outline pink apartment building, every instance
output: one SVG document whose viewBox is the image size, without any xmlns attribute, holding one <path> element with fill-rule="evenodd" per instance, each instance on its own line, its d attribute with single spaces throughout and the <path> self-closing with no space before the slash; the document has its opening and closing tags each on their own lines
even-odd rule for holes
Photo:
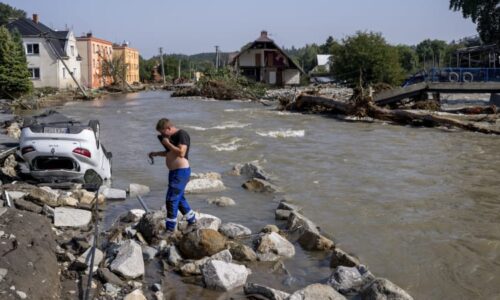
<svg viewBox="0 0 500 300">
<path fill-rule="evenodd" d="M 78 52 L 82 58 L 81 65 L 81 78 L 82 84 L 89 88 L 94 89 L 113 84 L 113 80 L 111 76 L 106 76 L 102 73 L 106 67 L 106 61 L 111 61 L 113 56 L 113 44 L 108 41 L 94 37 L 91 32 L 84 36 L 76 38 L 76 41 Z"/>
</svg>

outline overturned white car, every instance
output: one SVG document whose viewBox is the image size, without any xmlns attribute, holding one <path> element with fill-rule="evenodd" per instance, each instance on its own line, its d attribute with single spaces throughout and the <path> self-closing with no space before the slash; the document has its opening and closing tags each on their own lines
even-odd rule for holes
<svg viewBox="0 0 500 300">
<path fill-rule="evenodd" d="M 100 128 L 99 121 L 92 120 L 85 124 L 71 119 L 54 111 L 49 111 L 39 116 L 31 118 L 25 118 L 20 139 L 20 151 L 29 168 L 31 176 L 42 182 L 78 182 L 87 183 L 89 177 L 99 176 L 101 180 L 111 180 L 111 153 L 106 151 L 100 140 Z"/>
</svg>

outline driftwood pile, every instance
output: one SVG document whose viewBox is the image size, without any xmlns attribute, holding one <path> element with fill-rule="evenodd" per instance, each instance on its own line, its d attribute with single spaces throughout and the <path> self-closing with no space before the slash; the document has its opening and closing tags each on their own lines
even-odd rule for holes
<svg viewBox="0 0 500 300">
<path fill-rule="evenodd" d="M 453 110 L 439 111 L 424 109 L 390 109 L 381 107 L 375 104 L 370 95 L 367 95 L 363 89 L 355 89 L 353 96 L 347 101 L 345 101 L 320 95 L 303 93 L 295 99 L 291 100 L 280 99 L 281 108 L 285 110 L 298 111 L 304 111 L 336 114 L 363 118 L 367 117 L 396 124 L 433 127 L 454 127 L 469 131 L 478 132 L 488 134 L 500 134 L 500 128 L 496 126 L 488 126 L 488 124 L 497 124 L 498 117 L 497 112 L 497 107 L 493 105 L 489 106 L 477 106 L 458 109 Z"/>
</svg>

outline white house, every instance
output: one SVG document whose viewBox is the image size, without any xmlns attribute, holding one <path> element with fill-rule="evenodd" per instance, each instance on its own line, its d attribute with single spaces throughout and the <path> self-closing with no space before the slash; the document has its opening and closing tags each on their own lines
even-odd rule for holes
<svg viewBox="0 0 500 300">
<path fill-rule="evenodd" d="M 230 63 L 237 70 L 247 77 L 259 82 L 264 82 L 273 85 L 296 85 L 300 84 L 300 77 L 304 72 L 273 40 L 269 38 L 266 31 L 262 31 L 259 38 L 246 46 L 238 53 L 233 57 Z"/>
<path fill-rule="evenodd" d="M 35 88 L 44 87 L 53 87 L 61 89 L 75 89 L 77 86 L 75 79 L 79 84 L 81 80 L 80 57 L 76 45 L 76 40 L 72 31 L 57 31 L 53 30 L 39 22 L 38 15 L 34 14 L 32 19 L 22 18 L 9 23 L 7 26 L 10 31 L 17 31 L 21 34 L 26 53 L 28 63 L 28 67 L 32 75 L 32 80 Z M 73 73 L 73 79 L 70 73 Z"/>
</svg>

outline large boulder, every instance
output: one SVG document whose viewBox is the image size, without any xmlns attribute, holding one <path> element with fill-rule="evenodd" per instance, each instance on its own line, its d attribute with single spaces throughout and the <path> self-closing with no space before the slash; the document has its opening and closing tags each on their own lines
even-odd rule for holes
<svg viewBox="0 0 500 300">
<path fill-rule="evenodd" d="M 413 300 L 413 297 L 411 296 L 405 291 L 390 281 L 384 278 L 378 278 L 374 280 L 361 291 L 360 296 L 360 300 Z"/>
<path fill-rule="evenodd" d="M 257 178 L 252 178 L 243 184 L 242 187 L 250 191 L 260 193 L 272 193 L 281 192 L 280 188 L 265 180 Z"/>
<path fill-rule="evenodd" d="M 309 231 L 305 231 L 300 237 L 298 241 L 301 246 L 306 250 L 313 251 L 323 251 L 332 249 L 334 246 L 334 242 L 320 234 L 313 232 Z"/>
<path fill-rule="evenodd" d="M 207 199 L 207 203 L 212 204 L 214 204 L 220 207 L 234 206 L 236 204 L 234 200 L 228 197 L 213 197 L 215 198 L 211 198 Z"/>
<path fill-rule="evenodd" d="M 287 299 L 290 295 L 288 293 L 274 289 L 271 288 L 263 285 L 252 283 L 247 283 L 244 287 L 244 291 L 245 295 L 251 296 L 254 295 L 258 295 L 270 300 L 283 300 Z"/>
<path fill-rule="evenodd" d="M 256 250 L 258 254 L 260 260 L 275 260 L 275 256 L 290 258 L 295 255 L 295 248 L 293 244 L 283 237 L 277 233 L 273 232 L 261 235 L 255 240 Z M 273 259 L 267 259 L 266 254 L 272 254 L 269 256 Z"/>
<path fill-rule="evenodd" d="M 334 248 L 330 262 L 330 267 L 332 268 L 336 268 L 339 266 L 353 267 L 357 266 L 361 263 L 360 262 L 357 258 L 338 248 Z"/>
<path fill-rule="evenodd" d="M 290 200 L 286 199 L 282 199 L 279 203 L 278 207 L 276 208 L 279 210 L 284 210 L 300 212 L 302 209 L 302 207 L 292 203 Z"/>
<path fill-rule="evenodd" d="M 223 291 L 228 291 L 240 286 L 244 285 L 249 274 L 248 269 L 244 266 L 225 262 L 217 260 L 209 260 L 202 268 L 203 279 L 207 288 Z"/>
<path fill-rule="evenodd" d="M 152 243 L 154 239 L 158 237 L 163 230 L 164 232 L 165 228 L 166 212 L 161 210 L 157 211 L 152 211 L 145 214 L 142 217 L 139 221 L 136 227 L 137 231 L 141 233 L 144 238 L 148 243 Z"/>
<path fill-rule="evenodd" d="M 190 259 L 200 259 L 206 256 L 210 256 L 215 254 L 225 249 L 226 238 L 223 235 L 216 231 L 211 229 L 198 229 L 200 230 L 193 231 L 183 236 L 178 245 L 183 257 Z"/>
<path fill-rule="evenodd" d="M 150 192 L 150 188 L 148 186 L 135 183 L 130 183 L 129 186 L 128 190 L 130 197 L 142 196 L 147 194 Z"/>
<path fill-rule="evenodd" d="M 104 196 L 105 200 L 110 201 L 115 201 L 124 200 L 127 198 L 126 191 L 124 190 L 112 188 L 105 187 L 107 188 L 102 188 L 100 191 L 100 193 Z"/>
<path fill-rule="evenodd" d="M 231 223 L 224 223 L 219 229 L 220 232 L 226 236 L 232 239 L 243 236 L 247 236 L 252 234 L 250 233 L 252 233 L 250 229 L 240 224 L 229 222 Z"/>
<path fill-rule="evenodd" d="M 118 250 L 118 254 L 113 261 L 110 266 L 110 270 L 126 278 L 133 279 L 143 276 L 145 272 L 145 268 L 143 258 L 141 246 L 133 240 L 127 240 L 122 244 Z"/>
<path fill-rule="evenodd" d="M 365 266 L 361 265 L 356 267 L 348 267 L 340 266 L 336 268 L 329 278 L 327 282 L 332 287 L 339 292 L 343 294 L 355 294 L 359 292 L 364 286 L 374 280 L 375 278 L 372 273 L 367 270 Z"/>
<path fill-rule="evenodd" d="M 59 195 L 48 190 L 44 188 L 35 187 L 25 196 L 25 200 L 26 199 L 42 206 L 46 204 L 52 207 L 55 207 L 60 206 L 60 202 L 58 201 Z"/>
<path fill-rule="evenodd" d="M 263 169 L 258 163 L 258 161 L 254 161 L 250 162 L 241 164 L 237 164 L 233 167 L 232 174 L 239 176 L 241 175 L 245 176 L 250 179 L 252 178 L 256 178 L 265 180 L 269 180 L 270 176 Z"/>
<path fill-rule="evenodd" d="M 76 228 L 87 227 L 90 223 L 92 219 L 92 215 L 90 211 L 72 208 L 62 207 L 57 207 L 54 212 L 54 227 L 63 227 Z"/>
<path fill-rule="evenodd" d="M 301 214 L 295 211 L 293 211 L 290 215 L 287 225 L 287 229 L 291 231 L 291 232 L 300 236 L 306 232 L 307 231 L 309 231 L 313 233 L 319 234 L 319 230 L 316 224 Z"/>
<path fill-rule="evenodd" d="M 198 229 L 211 229 L 217 231 L 218 231 L 222 222 L 221 219 L 213 215 L 196 212 L 195 215 L 197 221 L 196 225 Z M 188 222 L 184 218 L 179 221 L 178 228 L 179 230 L 184 231 L 189 228 L 188 227 Z"/>
<path fill-rule="evenodd" d="M 212 260 L 225 261 L 223 262 L 231 263 L 232 261 L 232 256 L 229 250 L 226 249 L 209 257 L 202 258 L 202 259 L 186 263 L 180 269 L 180 271 L 183 276 L 187 276 L 200 275 L 202 274 L 201 269 L 202 267 L 207 261 Z"/>
<path fill-rule="evenodd" d="M 204 178 L 200 178 L 198 179 L 191 179 L 188 183 L 185 189 L 185 193 L 189 194 L 200 193 L 219 192 L 225 190 L 225 187 L 223 182 L 219 179 Z"/>
<path fill-rule="evenodd" d="M 287 300 L 317 300 L 321 299 L 330 300 L 347 300 L 344 296 L 340 294 L 331 287 L 327 285 L 321 284 L 312 284 L 303 289 L 297 291 L 292 294 Z"/>
<path fill-rule="evenodd" d="M 231 241 L 226 244 L 227 245 L 232 256 L 234 260 L 241 261 L 255 261 L 257 260 L 257 256 L 254 250 L 248 246 L 243 244 Z"/>
<path fill-rule="evenodd" d="M 121 218 L 121 221 L 130 223 L 134 223 L 139 221 L 144 215 L 146 213 L 145 210 L 141 209 L 131 209 L 126 215 Z"/>
</svg>

